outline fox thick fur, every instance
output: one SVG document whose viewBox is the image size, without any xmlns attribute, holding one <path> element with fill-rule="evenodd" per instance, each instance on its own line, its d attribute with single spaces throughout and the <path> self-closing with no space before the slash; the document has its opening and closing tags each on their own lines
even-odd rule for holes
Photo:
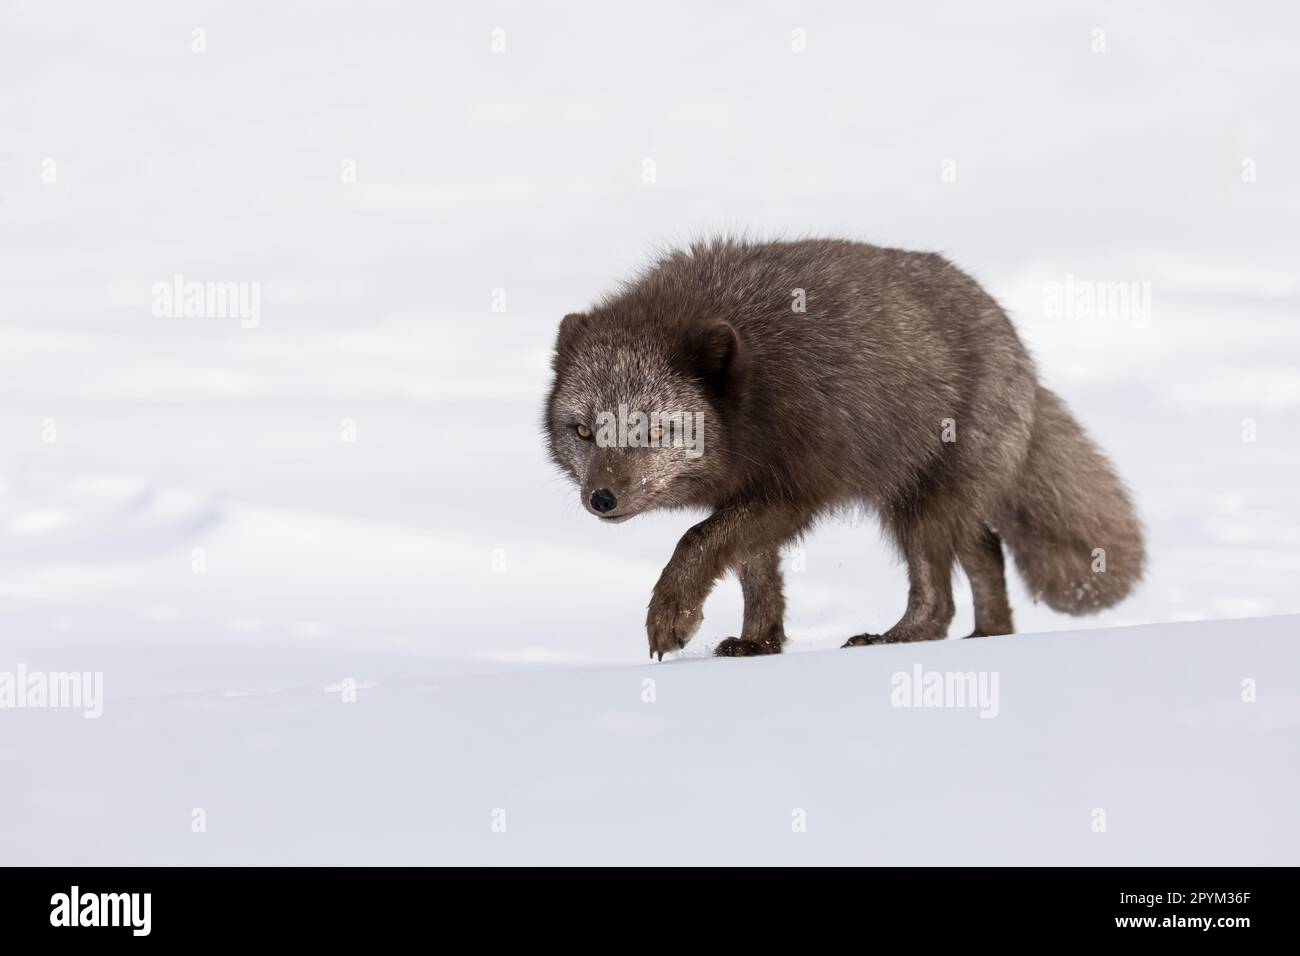
<svg viewBox="0 0 1300 956">
<path fill-rule="evenodd" d="M 1004 578 L 1004 543 L 1034 597 L 1058 611 L 1082 615 L 1112 606 L 1126 596 L 1143 575 L 1142 530 L 1129 495 L 1108 461 L 1056 395 L 1039 383 L 1034 365 L 1003 309 L 972 279 L 940 256 L 833 239 L 754 243 L 722 238 L 663 254 L 646 271 L 584 313 L 568 314 L 559 327 L 545 417 L 551 457 L 576 484 L 585 509 L 610 524 L 655 508 L 706 509 L 710 515 L 685 533 L 652 593 L 646 622 L 651 657 L 683 648 L 700 627 L 704 599 L 727 570 L 739 575 L 745 603 L 741 633 L 716 647 L 722 657 L 778 653 L 785 641 L 780 549 L 830 511 L 865 506 L 876 513 L 907 564 L 909 589 L 905 613 L 887 632 L 852 636 L 844 646 L 944 638 L 953 617 L 952 576 L 959 563 L 973 588 L 975 636 L 1011 633 L 1013 624 Z"/>
</svg>

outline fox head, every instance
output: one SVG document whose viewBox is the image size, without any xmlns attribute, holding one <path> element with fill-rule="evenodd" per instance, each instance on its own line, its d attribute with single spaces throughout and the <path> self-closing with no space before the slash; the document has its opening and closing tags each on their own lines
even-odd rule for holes
<svg viewBox="0 0 1300 956">
<path fill-rule="evenodd" d="M 605 522 L 616 523 L 651 509 L 708 505 L 716 498 L 726 470 L 727 440 L 722 413 L 736 385 L 742 364 L 741 343 L 733 327 L 720 319 L 681 323 L 680 327 L 658 323 L 644 325 L 599 312 L 567 314 L 559 328 L 552 363 L 554 378 L 544 415 L 551 457 L 577 485 L 582 507 Z"/>
</svg>

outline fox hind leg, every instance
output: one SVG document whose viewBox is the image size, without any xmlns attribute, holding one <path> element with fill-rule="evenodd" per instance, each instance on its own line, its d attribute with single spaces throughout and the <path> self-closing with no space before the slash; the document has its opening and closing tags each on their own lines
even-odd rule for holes
<svg viewBox="0 0 1300 956">
<path fill-rule="evenodd" d="M 1014 633 L 1013 617 L 1007 594 L 1005 575 L 1005 564 L 1000 536 L 990 529 L 983 527 L 963 543 L 958 551 L 959 561 L 971 585 L 974 609 L 974 631 L 966 637 L 979 637 Z"/>
<path fill-rule="evenodd" d="M 883 634 L 860 634 L 849 639 L 843 647 L 944 639 L 955 611 L 952 593 L 952 573 L 956 558 L 950 527 L 938 513 L 923 510 L 918 514 L 905 514 L 888 525 L 898 542 L 908 565 L 909 590 L 907 607 L 902 618 Z"/>
</svg>

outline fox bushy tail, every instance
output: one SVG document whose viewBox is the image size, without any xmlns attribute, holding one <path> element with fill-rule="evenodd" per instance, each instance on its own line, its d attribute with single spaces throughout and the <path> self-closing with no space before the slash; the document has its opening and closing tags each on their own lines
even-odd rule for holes
<svg viewBox="0 0 1300 956">
<path fill-rule="evenodd" d="M 1094 613 L 1120 602 L 1142 577 L 1145 559 L 1142 529 L 1129 494 L 1108 461 L 1055 394 L 1040 386 L 1037 391 L 1035 419 L 1029 450 L 999 530 L 1032 594 L 1055 610 L 1076 615 Z"/>
</svg>

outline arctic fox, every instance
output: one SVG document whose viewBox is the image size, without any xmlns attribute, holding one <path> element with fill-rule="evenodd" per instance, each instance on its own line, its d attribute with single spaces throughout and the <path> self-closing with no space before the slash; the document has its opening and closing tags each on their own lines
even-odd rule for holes
<svg viewBox="0 0 1300 956">
<path fill-rule="evenodd" d="M 973 280 L 940 256 L 833 239 L 755 243 L 721 238 L 664 254 L 644 272 L 584 313 L 566 315 L 559 326 L 544 422 L 554 462 L 577 483 L 584 508 L 604 522 L 616 523 L 653 508 L 703 508 L 712 513 L 684 534 L 651 593 L 646 625 L 651 657 L 685 647 L 702 623 L 702 604 L 728 569 L 738 574 L 745 601 L 741 631 L 715 648 L 721 657 L 780 653 L 785 639 L 780 549 L 831 510 L 864 505 L 876 513 L 907 564 L 909 590 L 905 614 L 884 633 L 852 636 L 844 646 L 943 639 L 954 615 L 951 575 L 959 562 L 973 588 L 974 637 L 1013 632 L 1001 544 L 1005 541 L 1032 594 L 1060 612 L 1085 615 L 1116 604 L 1144 573 L 1141 526 L 1122 482 L 1058 397 L 1038 383 L 1034 365 L 1001 307 Z"/>
</svg>

